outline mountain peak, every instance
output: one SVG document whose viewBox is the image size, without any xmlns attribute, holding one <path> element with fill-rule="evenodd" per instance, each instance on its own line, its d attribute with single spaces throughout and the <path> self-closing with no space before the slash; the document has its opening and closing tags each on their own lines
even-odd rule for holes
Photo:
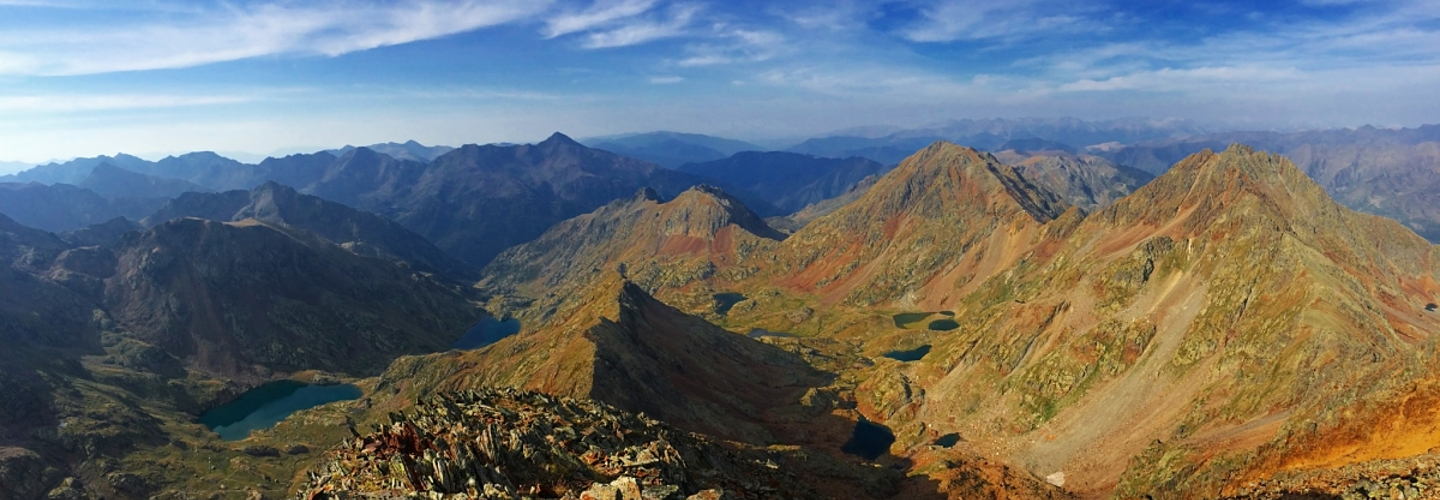
<svg viewBox="0 0 1440 500">
<path fill-rule="evenodd" d="M 579 146 L 580 144 L 568 136 L 562 133 L 557 131 L 539 145 L 570 145 Z"/>
<path fill-rule="evenodd" d="M 634 196 L 632 196 L 632 200 L 639 201 L 651 201 L 658 202 L 662 200 L 659 195 L 652 187 L 646 186 L 638 190 Z"/>
</svg>

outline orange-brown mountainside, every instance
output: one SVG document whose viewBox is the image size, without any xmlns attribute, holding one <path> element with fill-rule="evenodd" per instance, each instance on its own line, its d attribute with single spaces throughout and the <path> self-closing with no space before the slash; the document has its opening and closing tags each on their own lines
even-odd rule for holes
<svg viewBox="0 0 1440 500">
<path fill-rule="evenodd" d="M 627 200 L 618 200 L 596 211 L 559 223 L 534 241 L 507 250 L 484 270 L 483 288 L 514 291 L 538 299 L 532 310 L 544 311 L 544 317 L 527 316 L 533 327 L 577 303 L 569 298 L 583 294 L 617 270 L 642 288 L 680 289 L 692 286 L 702 288 L 720 287 L 753 276 L 772 255 L 783 235 L 772 229 L 738 200 L 713 187 L 698 185 L 663 203 L 652 189 L 643 189 Z"/>
<path fill-rule="evenodd" d="M 884 177 L 855 202 L 813 222 L 784 241 L 771 272 L 781 286 L 818 295 L 824 303 L 863 307 L 896 304 L 912 307 L 942 308 L 955 302 L 987 278 L 1006 269 L 1048 237 L 1044 224 L 1062 216 L 1068 206 L 1052 193 L 1039 189 L 1010 167 L 999 163 L 990 155 L 941 141 L 919 152 Z"/>
<path fill-rule="evenodd" d="M 1205 152 L 1192 156 L 1137 192 L 1086 218 L 1051 258 L 1025 262 L 985 282 L 956 309 L 957 331 L 937 338 L 929 356 L 904 368 L 905 394 L 921 394 L 896 404 L 892 391 L 867 390 L 894 378 L 877 370 L 861 377 L 861 409 L 871 407 L 903 437 L 918 428 L 938 433 L 957 432 L 975 448 L 1000 456 L 1042 477 L 1063 472 L 1067 489 L 1085 495 L 1211 497 L 1245 477 L 1260 476 L 1324 449 L 1323 439 L 1295 448 L 1300 434 L 1334 428 L 1360 416 L 1349 412 L 1373 399 L 1390 397 L 1412 380 L 1427 376 L 1440 318 L 1424 309 L 1438 298 L 1433 247 L 1396 223 L 1344 209 L 1286 159 L 1236 146 L 1220 154 Z"/>
<path fill-rule="evenodd" d="M 398 354 L 443 351 L 481 316 L 462 291 L 427 279 L 413 277 L 411 271 L 384 260 L 358 256 L 307 233 L 291 228 L 276 228 L 254 221 L 225 223 L 195 219 L 180 219 L 162 224 L 146 233 L 130 233 L 114 249 L 118 264 L 106 282 L 104 303 L 117 322 L 137 337 L 187 361 L 189 365 L 210 374 L 244 379 L 265 378 L 271 373 L 318 369 L 356 374 L 376 373 Z"/>
<path fill-rule="evenodd" d="M 770 412 L 797 403 L 809 388 L 826 383 L 826 377 L 792 353 L 727 331 L 661 303 L 636 286 L 610 272 L 608 280 L 596 282 L 580 299 L 586 306 L 544 329 L 523 332 L 481 349 L 400 359 L 382 377 L 382 386 L 395 386 L 412 397 L 439 391 L 493 386 L 533 389 L 562 396 L 597 399 L 629 411 L 640 412 L 691 430 L 760 443 L 774 441 L 766 422 L 779 417 Z"/>
<path fill-rule="evenodd" d="M 1070 154 L 1062 151 L 1026 152 L 1009 150 L 996 153 L 996 158 L 1005 164 L 1014 166 L 1018 172 L 1035 185 L 1055 193 L 1071 205 L 1090 211 L 1107 207 L 1152 180 L 1155 176 L 1143 171 L 1122 166 L 1096 156 Z"/>
</svg>

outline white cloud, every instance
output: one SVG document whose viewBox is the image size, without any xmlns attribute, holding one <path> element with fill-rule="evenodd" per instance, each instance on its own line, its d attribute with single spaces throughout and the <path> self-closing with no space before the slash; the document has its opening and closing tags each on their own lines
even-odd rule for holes
<svg viewBox="0 0 1440 500">
<path fill-rule="evenodd" d="M 1272 68 L 1256 66 L 1221 66 L 1187 69 L 1166 68 L 1152 71 L 1142 71 L 1098 80 L 1084 79 L 1060 85 L 1058 91 L 1173 91 L 1211 89 L 1233 86 L 1250 86 L 1259 84 L 1292 83 L 1302 82 L 1306 75 L 1293 68 Z"/>
<path fill-rule="evenodd" d="M 547 39 L 573 33 L 586 31 L 612 24 L 616 21 L 640 15 L 652 9 L 656 5 L 656 0 L 614 0 L 608 1 L 602 0 L 594 3 L 589 9 L 579 12 L 567 12 L 554 16 L 546 22 L 546 28 L 543 33 Z"/>
<path fill-rule="evenodd" d="M 548 7 L 549 0 L 404 0 L 393 2 L 356 4 L 350 2 L 272 3 L 214 8 L 179 22 L 170 17 L 164 22 L 140 22 L 130 25 L 76 26 L 30 30 L 11 30 L 0 36 L 0 73 L 35 75 L 72 75 L 187 67 L 278 54 L 310 54 L 330 56 L 440 37 L 516 21 L 534 15 Z"/>
<path fill-rule="evenodd" d="M 678 76 L 656 76 L 648 79 L 651 84 L 663 85 L 668 84 L 677 84 L 686 80 L 682 77 Z"/>
<path fill-rule="evenodd" d="M 698 4 L 680 4 L 672 6 L 664 16 L 658 19 L 638 19 L 616 28 L 590 33 L 583 44 L 585 48 L 592 49 L 613 48 L 637 45 L 665 38 L 671 38 L 684 35 L 694 18 L 702 9 Z"/>
<path fill-rule="evenodd" d="M 921 20 L 899 31 L 902 37 L 914 42 L 948 42 L 960 40 L 1003 39 L 1028 36 L 1071 32 L 1095 28 L 1082 14 L 1087 10 L 1083 2 L 1047 2 L 1036 0 L 981 0 L 975 1 L 937 0 L 920 9 Z"/>
</svg>

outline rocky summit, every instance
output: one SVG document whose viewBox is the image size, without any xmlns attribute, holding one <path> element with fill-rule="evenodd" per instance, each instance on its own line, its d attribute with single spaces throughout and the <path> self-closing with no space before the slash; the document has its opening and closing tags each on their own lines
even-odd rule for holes
<svg viewBox="0 0 1440 500">
<path fill-rule="evenodd" d="M 702 435 L 686 432 L 644 416 L 623 412 L 605 404 L 510 389 L 487 389 L 440 394 L 421 401 L 404 414 L 392 414 L 390 423 L 376 426 L 372 433 L 350 439 L 326 457 L 326 463 L 307 473 L 301 499 L 393 498 L 412 497 L 455 499 L 561 499 L 628 500 L 809 499 L 824 498 L 777 464 L 779 454 L 760 449 L 725 444 Z"/>
</svg>

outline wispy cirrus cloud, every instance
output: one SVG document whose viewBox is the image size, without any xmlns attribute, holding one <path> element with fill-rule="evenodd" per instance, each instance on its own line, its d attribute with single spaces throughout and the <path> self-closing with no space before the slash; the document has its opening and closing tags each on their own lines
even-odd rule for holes
<svg viewBox="0 0 1440 500">
<path fill-rule="evenodd" d="M 1040 0 L 935 0 L 918 8 L 918 19 L 898 31 L 899 35 L 912 42 L 950 42 L 960 40 L 976 40 L 1018 38 L 1040 35 L 1050 35 L 1080 30 L 1095 29 L 1086 14 L 1093 10 L 1083 2 L 1051 2 Z"/>
<path fill-rule="evenodd" d="M 199 9 L 178 22 L 172 15 L 118 24 L 51 26 L 41 29 L 14 28 L 0 35 L 0 74 L 56 76 L 179 68 L 265 56 L 295 54 L 333 56 L 380 47 L 431 39 L 517 21 L 537 14 L 549 7 L 549 0 L 402 0 L 391 2 L 360 3 L 331 1 L 304 3 L 276 2 L 241 5 L 217 4 Z"/>
<path fill-rule="evenodd" d="M 656 6 L 657 0 L 600 0 L 584 10 L 562 12 L 548 19 L 543 33 L 546 39 L 609 26 L 621 20 L 634 17 L 649 11 Z"/>
<path fill-rule="evenodd" d="M 589 49 L 615 48 L 643 44 L 657 40 L 685 35 L 703 8 L 700 4 L 685 3 L 675 4 L 652 16 L 630 18 L 615 28 L 590 32 L 582 46 Z"/>
<path fill-rule="evenodd" d="M 683 67 L 708 66 L 744 62 L 759 62 L 769 60 L 788 50 L 787 39 L 783 34 L 773 31 L 737 28 L 724 31 L 717 36 L 719 41 L 689 45 L 685 50 L 690 54 L 676 64 Z"/>
</svg>

